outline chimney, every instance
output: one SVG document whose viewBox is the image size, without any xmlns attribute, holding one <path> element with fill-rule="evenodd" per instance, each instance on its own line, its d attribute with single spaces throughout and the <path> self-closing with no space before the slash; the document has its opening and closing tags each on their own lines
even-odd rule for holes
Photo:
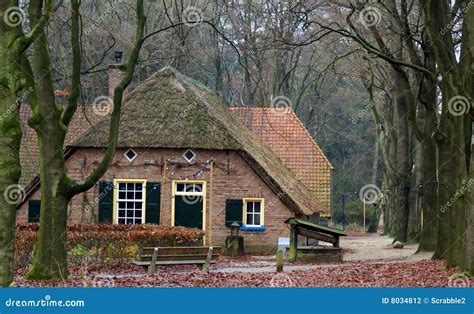
<svg viewBox="0 0 474 314">
<path fill-rule="evenodd" d="M 108 71 L 108 85 L 109 97 L 113 99 L 114 94 L 114 90 L 116 87 L 120 82 L 124 76 L 125 74 L 126 69 L 126 65 L 121 63 L 122 59 L 122 52 L 120 51 L 115 51 L 114 56 L 116 64 L 110 65 Z M 123 97 L 125 97 L 127 93 L 126 89 L 123 94 Z"/>
</svg>

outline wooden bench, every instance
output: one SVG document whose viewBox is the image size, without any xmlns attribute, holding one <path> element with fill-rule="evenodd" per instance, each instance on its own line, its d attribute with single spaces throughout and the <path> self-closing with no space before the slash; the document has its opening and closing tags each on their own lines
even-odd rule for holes
<svg viewBox="0 0 474 314">
<path fill-rule="evenodd" d="M 210 264 L 216 261 L 221 253 L 222 247 L 144 247 L 141 251 L 138 261 L 132 262 L 136 265 L 148 267 L 148 274 L 151 275 L 155 273 L 157 265 L 191 265 L 189 264 L 202 265 L 202 271 L 208 271 Z"/>
</svg>

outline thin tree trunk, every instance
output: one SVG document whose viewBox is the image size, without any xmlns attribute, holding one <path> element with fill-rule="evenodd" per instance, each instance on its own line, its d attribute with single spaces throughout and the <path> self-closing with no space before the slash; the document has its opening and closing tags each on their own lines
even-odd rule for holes
<svg viewBox="0 0 474 314">
<path fill-rule="evenodd" d="M 415 156 L 414 165 L 411 178 L 410 184 L 409 207 L 409 216 L 407 238 L 408 243 L 414 243 L 418 242 L 419 236 L 421 229 L 420 218 L 421 220 L 420 207 L 420 202 L 419 187 L 421 180 L 422 155 L 420 142 L 414 137 L 415 147 Z"/>
</svg>

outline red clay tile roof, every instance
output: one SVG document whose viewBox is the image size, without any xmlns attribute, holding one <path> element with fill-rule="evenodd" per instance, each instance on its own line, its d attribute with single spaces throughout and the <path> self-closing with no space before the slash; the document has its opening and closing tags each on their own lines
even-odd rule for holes
<svg viewBox="0 0 474 314">
<path fill-rule="evenodd" d="M 276 109 L 268 107 L 230 107 L 231 110 L 236 113 L 249 128 L 277 154 L 282 161 L 284 165 L 297 175 L 310 191 L 314 192 L 318 200 L 329 209 L 330 203 L 331 171 L 333 167 L 321 149 L 311 135 L 291 109 Z"/>
</svg>

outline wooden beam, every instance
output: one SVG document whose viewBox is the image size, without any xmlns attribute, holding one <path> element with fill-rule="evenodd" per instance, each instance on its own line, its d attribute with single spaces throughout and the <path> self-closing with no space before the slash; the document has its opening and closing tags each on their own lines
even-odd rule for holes
<svg viewBox="0 0 474 314">
<path fill-rule="evenodd" d="M 291 226 L 290 235 L 290 245 L 288 255 L 288 261 L 292 263 L 296 261 L 297 253 L 297 248 L 298 236 L 296 228 L 294 225 L 289 225 Z"/>
<path fill-rule="evenodd" d="M 203 266 L 202 269 L 203 271 L 207 272 L 209 271 L 209 267 L 211 262 L 213 250 L 213 249 L 212 245 L 209 249 L 207 256 L 206 261 Z"/>
<path fill-rule="evenodd" d="M 156 269 L 156 262 L 158 254 L 158 248 L 155 248 L 153 254 L 151 263 L 149 267 L 148 268 L 148 275 L 153 275 L 155 273 Z"/>
<path fill-rule="evenodd" d="M 297 233 L 304 236 L 318 240 L 329 243 L 334 244 L 338 242 L 336 238 L 326 235 L 319 233 L 315 231 L 304 229 L 297 227 Z"/>
</svg>

